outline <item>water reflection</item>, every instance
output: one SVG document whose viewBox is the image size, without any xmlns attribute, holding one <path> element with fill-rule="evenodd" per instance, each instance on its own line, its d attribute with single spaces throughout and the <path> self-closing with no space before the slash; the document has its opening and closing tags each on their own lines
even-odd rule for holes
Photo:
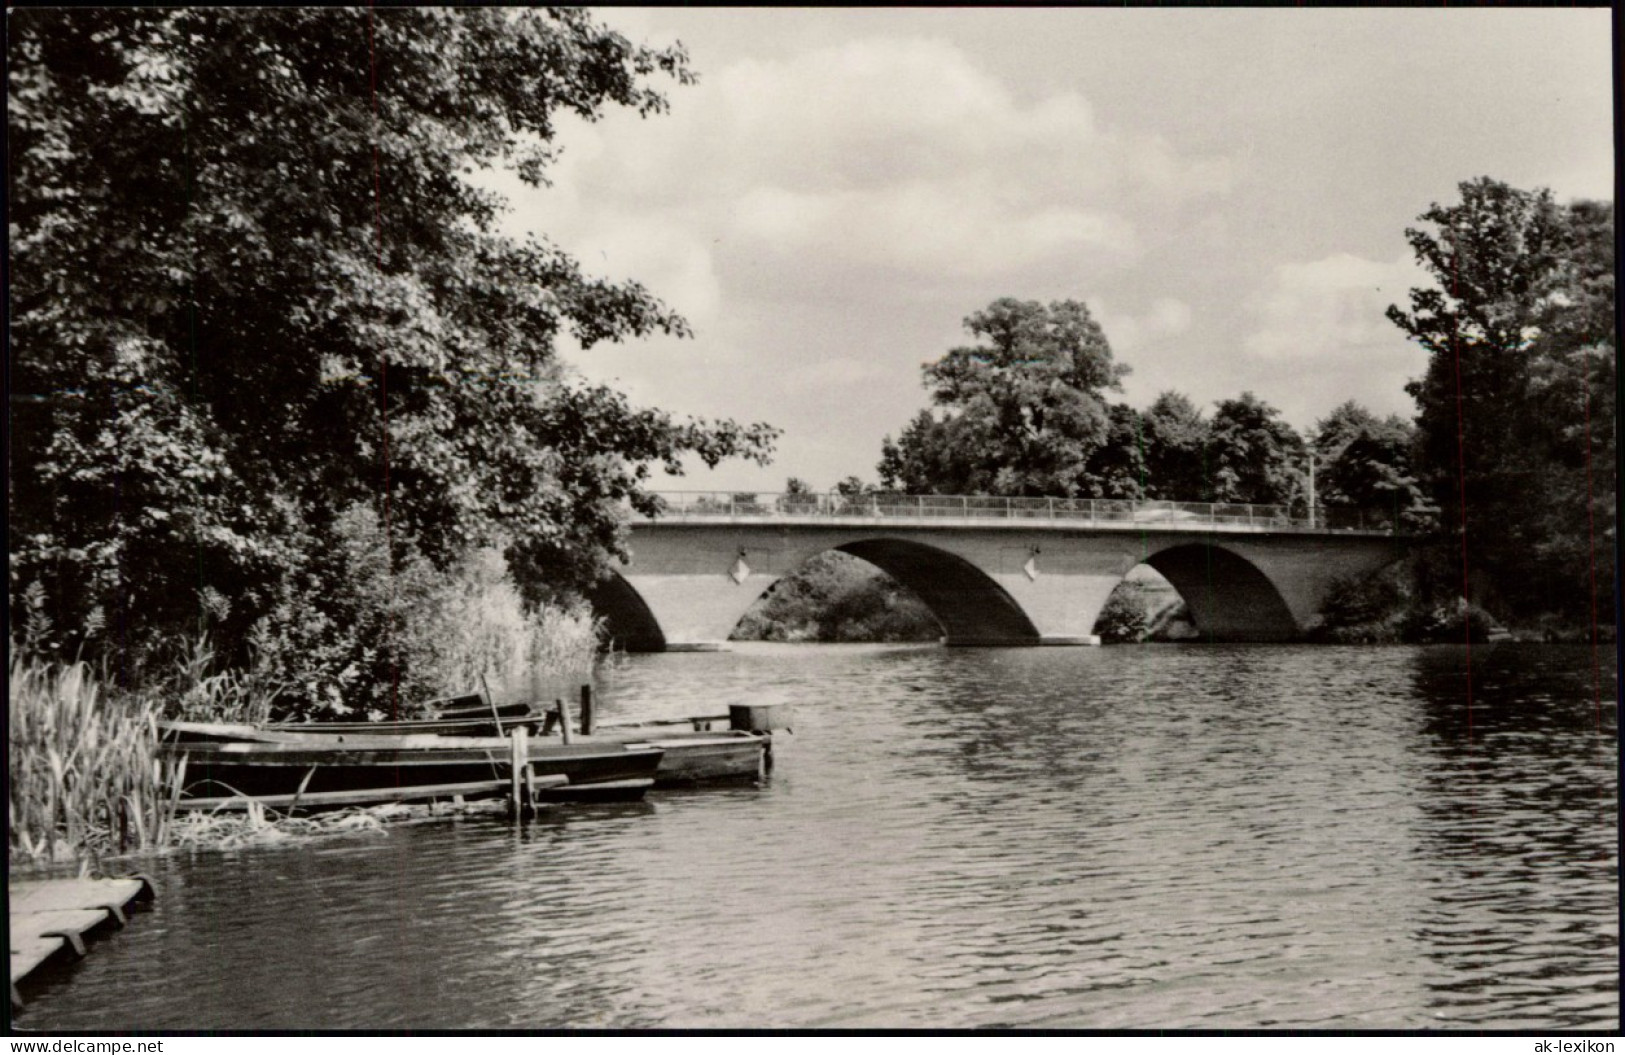
<svg viewBox="0 0 1625 1055">
<path fill-rule="evenodd" d="M 1329 1027 L 1600 1026 L 1617 1018 L 1617 857 L 1612 846 L 1614 736 L 1595 734 L 1588 656 L 1556 650 L 1474 650 L 1474 737 L 1465 736 L 1465 680 L 1452 650 L 1224 646 L 1008 650 L 766 646 L 720 654 L 641 657 L 620 663 L 599 682 L 601 715 L 637 719 L 719 712 L 736 700 L 794 702 L 795 734 L 781 736 L 776 773 L 767 786 L 658 794 L 642 805 L 561 810 L 521 830 L 496 820 L 443 821 L 310 847 L 159 862 L 159 907 L 42 993 L 19 1024 L 38 1028 L 819 1027 Z"/>
<path fill-rule="evenodd" d="M 1588 664 L 1575 663 L 1581 649 L 1506 645 L 1490 649 L 1437 649 L 1418 653 L 1413 683 L 1425 717 L 1426 736 L 1417 747 L 1431 758 L 1417 834 L 1438 866 L 1427 875 L 1429 905 L 1416 934 L 1435 966 L 1428 983 L 1436 1019 L 1535 1029 L 1556 1020 L 1576 1027 L 1618 1024 L 1618 973 L 1604 964 L 1618 947 L 1617 709 L 1596 710 Z"/>
</svg>

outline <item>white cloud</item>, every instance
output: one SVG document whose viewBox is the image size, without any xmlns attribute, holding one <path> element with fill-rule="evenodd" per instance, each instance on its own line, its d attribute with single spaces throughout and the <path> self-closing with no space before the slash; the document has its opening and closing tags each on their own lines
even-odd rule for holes
<svg viewBox="0 0 1625 1055">
<path fill-rule="evenodd" d="M 1132 251 L 1136 242 L 1132 225 L 1120 215 L 1078 208 L 1048 205 L 1015 210 L 999 202 L 999 188 L 983 174 L 934 182 L 918 181 L 886 187 L 823 193 L 799 193 L 779 187 L 759 187 L 744 193 L 732 218 L 730 234 L 755 243 L 758 250 L 783 257 L 815 253 L 826 263 L 920 274 L 963 276 L 996 276 L 1076 253 L 1116 258 Z"/>
<path fill-rule="evenodd" d="M 645 122 L 623 113 L 563 129 L 564 156 L 552 174 L 555 187 L 542 194 L 512 194 L 522 205 L 511 226 L 544 230 L 590 264 L 605 245 L 639 258 L 638 278 L 662 293 L 671 278 L 705 304 L 707 294 L 695 284 L 708 273 L 726 286 L 725 268 L 706 260 L 724 241 L 742 240 L 751 255 L 812 259 L 822 268 L 880 268 L 897 278 L 988 277 L 1044 266 L 1078 269 L 1121 264 L 1138 250 L 1137 221 L 1228 188 L 1232 176 L 1224 158 L 1185 159 L 1158 136 L 1105 127 L 1082 96 L 1067 90 L 1024 102 L 954 45 L 942 41 L 886 37 L 858 39 L 776 60 L 745 59 L 704 74 L 697 87 L 673 89 L 671 113 Z M 634 229 L 661 247 L 636 254 Z"/>
<path fill-rule="evenodd" d="M 1107 301 L 1102 300 L 1090 305 L 1092 312 L 1103 329 L 1118 361 L 1124 360 L 1125 354 L 1141 351 L 1163 339 L 1184 333 L 1191 328 L 1192 312 L 1189 306 L 1181 300 L 1170 297 L 1156 298 L 1143 312 L 1116 312 Z"/>
<path fill-rule="evenodd" d="M 1242 344 L 1247 355 L 1272 361 L 1293 362 L 1322 359 L 1344 361 L 1374 356 L 1391 361 L 1406 345 L 1402 334 L 1384 315 L 1389 304 L 1406 305 L 1408 289 L 1427 283 L 1427 276 L 1408 255 L 1392 262 L 1373 261 L 1341 252 L 1314 262 L 1277 265 L 1263 289 L 1248 299 L 1248 309 L 1257 322 Z"/>
<path fill-rule="evenodd" d="M 1243 376 L 1300 427 L 1306 427 L 1340 402 L 1352 398 L 1377 413 L 1411 414 L 1415 407 L 1403 390 L 1403 380 L 1418 375 L 1426 364 L 1424 356 L 1384 314 L 1389 304 L 1407 305 L 1409 289 L 1430 284 L 1427 274 L 1407 255 L 1391 262 L 1375 261 L 1340 252 L 1313 262 L 1280 264 L 1245 305 L 1255 323 L 1241 345 L 1251 363 L 1240 370 Z"/>
<path fill-rule="evenodd" d="M 886 368 L 872 360 L 862 360 L 850 358 L 826 358 L 794 368 L 787 377 L 788 384 L 792 389 L 802 387 L 813 389 L 845 389 L 872 383 L 887 375 Z"/>
</svg>

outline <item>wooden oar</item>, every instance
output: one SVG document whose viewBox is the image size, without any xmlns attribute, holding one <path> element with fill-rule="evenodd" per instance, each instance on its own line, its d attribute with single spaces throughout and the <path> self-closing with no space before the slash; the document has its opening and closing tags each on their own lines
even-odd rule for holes
<svg viewBox="0 0 1625 1055">
<path fill-rule="evenodd" d="M 481 684 L 487 702 L 492 712 L 495 732 L 497 736 L 503 735 L 501 717 L 494 701 L 494 697 L 490 692 L 486 676 L 481 672 L 480 677 Z"/>
</svg>

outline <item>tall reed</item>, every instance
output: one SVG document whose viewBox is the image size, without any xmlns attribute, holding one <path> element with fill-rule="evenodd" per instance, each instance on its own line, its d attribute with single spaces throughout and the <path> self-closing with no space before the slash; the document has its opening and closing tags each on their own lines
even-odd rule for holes
<svg viewBox="0 0 1625 1055">
<path fill-rule="evenodd" d="M 401 623 L 406 652 L 413 658 L 416 678 L 426 688 L 425 696 L 488 689 L 503 701 L 542 699 L 574 694 L 579 685 L 591 679 L 602 636 L 602 623 L 584 606 L 568 607 L 546 604 L 528 612 L 499 552 L 488 549 L 465 562 L 454 575 L 443 579 Z"/>
<path fill-rule="evenodd" d="M 255 724 L 271 719 L 274 701 L 283 685 L 275 682 L 259 654 L 247 669 L 217 669 L 217 658 L 206 633 L 182 642 L 177 656 L 165 677 L 158 679 L 159 692 L 169 703 L 167 716 L 193 721 Z"/>
<path fill-rule="evenodd" d="M 158 756 L 157 705 L 151 700 L 134 696 L 111 696 L 85 663 L 51 664 L 26 658 L 13 646 L 9 672 L 8 790 L 9 854 L 13 860 L 54 859 L 164 846 L 175 807 L 168 790 L 171 776 Z"/>
<path fill-rule="evenodd" d="M 525 658 L 531 693 L 544 699 L 555 697 L 569 698 L 579 685 L 591 680 L 603 634 L 603 622 L 584 607 L 568 609 L 546 604 L 528 616 L 528 640 Z"/>
</svg>

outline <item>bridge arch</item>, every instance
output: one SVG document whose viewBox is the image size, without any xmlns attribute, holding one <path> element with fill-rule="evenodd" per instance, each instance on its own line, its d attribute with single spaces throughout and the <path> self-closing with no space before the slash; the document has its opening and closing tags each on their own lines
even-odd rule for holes
<svg viewBox="0 0 1625 1055">
<path fill-rule="evenodd" d="M 914 592 L 939 621 L 949 642 L 964 644 L 988 643 L 1015 645 L 1039 643 L 1040 633 L 1020 605 L 1003 587 L 969 559 L 939 547 L 898 538 L 880 537 L 846 541 L 827 547 L 871 563 Z M 693 645 L 686 641 L 674 646 L 670 627 L 664 627 L 649 602 L 627 578 L 613 573 L 590 593 L 589 600 L 595 612 L 605 620 L 607 632 L 615 647 L 635 652 L 658 651 Z M 797 570 L 821 549 L 800 554 L 771 577 L 757 573 L 750 589 L 720 585 L 710 592 L 714 597 L 732 597 L 733 604 L 722 610 L 709 634 L 717 643 L 727 638 L 743 616 L 780 578 Z M 740 551 L 748 564 L 751 556 L 749 550 Z"/>
<path fill-rule="evenodd" d="M 1221 641 L 1285 641 L 1299 636 L 1300 627 L 1277 584 L 1251 560 L 1223 546 L 1205 541 L 1167 546 L 1148 555 L 1144 562 L 1164 577 L 1185 602 L 1203 639 Z"/>
<path fill-rule="evenodd" d="M 939 620 L 949 641 L 963 643 L 987 641 L 1005 644 L 1037 643 L 1041 635 L 1026 613 L 1004 588 L 971 561 L 938 547 L 902 539 L 881 537 L 845 543 L 834 548 L 871 563 L 914 592 Z"/>
<path fill-rule="evenodd" d="M 630 583 L 618 573 L 611 572 L 607 578 L 599 582 L 588 594 L 587 599 L 595 614 L 604 620 L 606 632 L 612 648 L 632 652 L 650 652 L 665 651 L 668 643 L 663 629 L 646 601 Z"/>
</svg>

